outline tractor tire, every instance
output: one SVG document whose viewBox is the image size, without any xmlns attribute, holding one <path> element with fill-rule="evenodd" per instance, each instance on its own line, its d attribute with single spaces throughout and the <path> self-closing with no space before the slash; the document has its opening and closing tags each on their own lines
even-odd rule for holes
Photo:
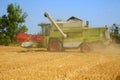
<svg viewBox="0 0 120 80">
<path fill-rule="evenodd" d="M 48 51 L 55 52 L 61 52 L 63 49 L 62 43 L 58 40 L 56 39 L 51 39 L 49 42 L 48 47 Z"/>
<path fill-rule="evenodd" d="M 87 43 L 82 43 L 80 47 L 80 49 L 82 53 L 86 53 L 90 52 L 90 48 Z"/>
</svg>

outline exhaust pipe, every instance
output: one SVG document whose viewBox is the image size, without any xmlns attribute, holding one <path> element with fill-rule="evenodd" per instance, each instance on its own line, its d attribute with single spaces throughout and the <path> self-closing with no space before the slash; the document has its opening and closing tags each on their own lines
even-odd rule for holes
<svg viewBox="0 0 120 80">
<path fill-rule="evenodd" d="M 64 38 L 68 37 L 67 36 L 60 28 L 55 22 L 52 18 L 53 17 L 49 17 L 51 16 L 46 12 L 45 11 L 44 16 L 47 17 L 50 21 L 57 29 Z"/>
</svg>

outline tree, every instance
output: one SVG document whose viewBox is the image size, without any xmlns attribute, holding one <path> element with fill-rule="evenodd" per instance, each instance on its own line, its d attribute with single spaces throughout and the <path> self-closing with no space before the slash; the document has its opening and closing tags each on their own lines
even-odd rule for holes
<svg viewBox="0 0 120 80">
<path fill-rule="evenodd" d="M 120 29 L 118 25 L 114 24 L 113 24 L 111 32 L 111 36 L 112 38 L 115 42 L 120 43 L 120 35 L 119 32 L 120 34 Z"/>
<path fill-rule="evenodd" d="M 16 42 L 16 35 L 20 32 L 26 32 L 28 30 L 25 24 L 24 23 L 27 16 L 27 13 L 24 12 L 23 14 L 22 10 L 19 5 L 15 5 L 17 4 L 13 5 L 12 3 L 8 5 L 7 10 L 7 14 L 6 14 L 1 17 L 0 18 L 0 44 L 2 44 L 9 45 L 7 44 Z"/>
</svg>

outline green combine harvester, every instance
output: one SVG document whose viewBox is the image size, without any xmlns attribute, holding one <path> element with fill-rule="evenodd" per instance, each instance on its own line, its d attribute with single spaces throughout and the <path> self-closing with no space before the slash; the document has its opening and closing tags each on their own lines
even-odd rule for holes
<svg viewBox="0 0 120 80">
<path fill-rule="evenodd" d="M 108 28 L 107 27 L 91 28 L 89 27 L 88 22 L 87 20 L 86 23 L 79 19 L 74 17 L 69 18 L 67 21 L 61 21 L 55 22 L 50 15 L 46 12 L 45 12 L 44 16 L 48 18 L 50 22 L 51 23 L 42 23 L 38 25 L 41 27 L 42 31 L 42 35 L 44 39 L 43 43 L 42 41 L 43 47 L 48 49 L 48 51 L 56 52 L 63 51 L 68 48 L 68 49 L 79 48 L 81 52 L 88 52 L 90 51 L 90 47 L 89 44 L 91 44 L 95 42 L 104 42 L 102 43 L 109 42 L 111 40 L 110 37 L 108 30 Z"/>
</svg>

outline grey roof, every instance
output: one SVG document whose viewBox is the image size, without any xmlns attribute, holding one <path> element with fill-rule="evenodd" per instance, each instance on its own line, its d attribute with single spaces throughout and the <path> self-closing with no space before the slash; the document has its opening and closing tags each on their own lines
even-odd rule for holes
<svg viewBox="0 0 120 80">
<path fill-rule="evenodd" d="M 73 16 L 72 16 L 68 19 L 67 20 L 67 21 L 71 20 L 75 20 L 84 21 L 80 19 Z"/>
</svg>

